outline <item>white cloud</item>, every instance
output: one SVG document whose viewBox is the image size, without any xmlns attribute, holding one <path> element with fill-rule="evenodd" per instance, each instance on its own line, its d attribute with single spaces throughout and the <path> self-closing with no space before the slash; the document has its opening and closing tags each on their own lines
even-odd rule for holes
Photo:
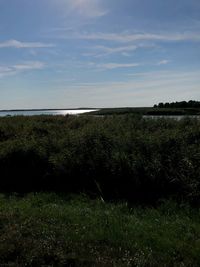
<svg viewBox="0 0 200 267">
<path fill-rule="evenodd" d="M 0 42 L 0 48 L 15 48 L 19 49 L 28 48 L 43 48 L 54 47 L 54 45 L 53 44 L 49 44 L 37 42 L 22 42 L 15 40 L 8 40 L 4 42 Z"/>
<path fill-rule="evenodd" d="M 77 10 L 80 14 L 85 15 L 89 17 L 100 17 L 105 15 L 109 12 L 100 7 L 100 1 L 98 0 L 69 0 L 70 3 L 73 8 Z"/>
<path fill-rule="evenodd" d="M 197 78 L 200 73 L 199 71 L 190 72 L 172 71 L 168 70 L 162 71 L 163 70 L 159 70 L 157 71 L 139 72 L 125 74 L 125 76 L 131 77 L 130 78 L 131 80 L 145 82 L 148 80 L 149 83 L 149 81 L 156 82 L 161 81 L 168 82 L 181 81 L 185 79 L 190 79 L 192 80 L 195 76 L 195 80 Z"/>
<path fill-rule="evenodd" d="M 28 62 L 21 64 L 14 65 L 13 67 L 15 70 L 22 71 L 27 70 L 42 69 L 46 66 L 45 65 L 43 62 L 37 61 L 33 61 L 35 62 Z"/>
<path fill-rule="evenodd" d="M 10 67 L 4 66 L 0 66 L 0 78 L 4 77 L 5 76 L 14 74 L 16 72 Z"/>
<path fill-rule="evenodd" d="M 106 63 L 104 64 L 97 64 L 96 66 L 101 69 L 105 69 L 110 70 L 120 68 L 131 68 L 139 66 L 139 64 L 137 63 Z"/>
<path fill-rule="evenodd" d="M 33 70 L 39 70 L 44 69 L 45 65 L 45 63 L 38 61 L 29 61 L 19 64 L 12 65 L 6 66 L 0 66 L 0 78 L 7 76 L 15 75 L 21 72 Z"/>
<path fill-rule="evenodd" d="M 129 45 L 129 46 L 113 47 L 100 46 L 96 46 L 95 48 L 103 52 L 104 55 L 108 55 L 117 53 L 121 53 L 133 51 L 137 49 L 138 47 L 135 45 Z"/>
<path fill-rule="evenodd" d="M 137 33 L 133 34 L 121 33 L 104 33 L 98 32 L 100 33 L 85 33 L 81 34 L 81 33 L 74 34 L 70 36 L 62 35 L 61 33 L 60 37 L 67 38 L 83 39 L 88 40 L 98 40 L 109 41 L 125 43 L 129 42 L 144 41 L 168 41 L 170 42 L 175 41 L 173 42 L 180 41 L 200 41 L 200 34 L 198 33 L 175 33 L 171 34 L 165 33 L 156 34 L 146 33 Z"/>
<path fill-rule="evenodd" d="M 99 57 L 107 56 L 113 54 L 119 54 L 124 55 L 128 52 L 130 52 L 135 50 L 139 47 L 134 45 L 128 46 L 115 47 L 111 47 L 101 46 L 100 45 L 98 46 L 90 47 L 89 49 L 94 51 L 95 52 L 84 53 L 81 55 L 86 56 L 93 56 L 98 58 Z"/>
<path fill-rule="evenodd" d="M 122 52 L 122 56 L 129 57 L 131 56 L 131 54 L 126 52 Z"/>
<path fill-rule="evenodd" d="M 130 52 L 132 52 L 140 48 L 145 49 L 153 48 L 158 47 L 154 44 L 138 44 L 136 45 L 118 46 L 117 47 L 115 46 L 111 47 L 111 46 L 98 45 L 86 48 L 90 50 L 90 52 L 82 53 L 82 56 L 92 56 L 98 58 L 98 57 L 102 57 L 114 54 L 119 54 L 126 57 L 132 56 Z"/>
<path fill-rule="evenodd" d="M 158 66 L 163 65 L 165 65 L 169 63 L 171 61 L 169 60 L 162 60 L 157 63 Z"/>
<path fill-rule="evenodd" d="M 180 101 L 182 100 L 199 99 L 200 95 L 199 89 L 200 77 L 200 71 L 189 72 L 169 71 L 154 71 L 156 72 L 138 73 L 134 74 L 128 81 L 120 82 L 110 82 L 92 83 L 78 84 L 70 87 L 72 96 L 75 88 L 79 91 L 80 104 L 83 98 L 85 100 L 84 104 L 89 106 L 104 107 L 144 106 L 151 106 L 157 103 L 162 102 Z"/>
</svg>

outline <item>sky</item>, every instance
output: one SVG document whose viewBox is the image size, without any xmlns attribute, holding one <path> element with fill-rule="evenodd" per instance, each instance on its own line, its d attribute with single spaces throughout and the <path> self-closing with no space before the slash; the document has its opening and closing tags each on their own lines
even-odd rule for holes
<svg viewBox="0 0 200 267">
<path fill-rule="evenodd" d="M 200 100 L 200 0 L 33 0 L 0 0 L 0 109 L 67 108 L 92 107 L 138 107 L 151 106 L 160 102 L 166 102 L 188 100 Z"/>
</svg>

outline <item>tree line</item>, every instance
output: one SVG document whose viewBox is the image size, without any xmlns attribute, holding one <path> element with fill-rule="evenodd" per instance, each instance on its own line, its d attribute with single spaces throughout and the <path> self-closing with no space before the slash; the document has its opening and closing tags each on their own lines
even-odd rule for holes
<svg viewBox="0 0 200 267">
<path fill-rule="evenodd" d="M 197 101 L 191 100 L 187 102 L 187 101 L 174 102 L 170 103 L 169 102 L 163 103 L 162 102 L 157 105 L 154 105 L 154 108 L 200 108 L 200 101 Z"/>
</svg>

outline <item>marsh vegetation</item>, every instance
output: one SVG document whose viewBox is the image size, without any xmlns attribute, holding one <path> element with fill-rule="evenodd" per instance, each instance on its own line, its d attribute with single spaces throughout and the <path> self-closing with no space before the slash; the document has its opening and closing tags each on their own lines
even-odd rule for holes
<svg viewBox="0 0 200 267">
<path fill-rule="evenodd" d="M 79 117 L 67 116 L 57 116 L 13 117 L 0 119 L 0 171 L 1 175 L 0 186 L 2 192 L 19 192 L 23 193 L 39 191 L 47 191 L 73 193 L 85 193 L 93 197 L 101 196 L 104 200 L 123 200 L 135 203 L 153 203 L 162 198 L 173 198 L 194 203 L 199 202 L 200 184 L 200 121 L 193 119 L 185 119 L 178 121 L 168 119 L 146 120 L 134 115 L 124 115 L 126 116 L 97 117 L 83 116 Z"/>
<path fill-rule="evenodd" d="M 2 194 L 0 200 L 0 264 L 19 266 L 106 266 L 139 266 L 198 266 L 200 259 L 200 222 L 199 218 L 200 176 L 200 120 L 186 118 L 179 121 L 168 119 L 146 120 L 139 115 L 128 114 L 111 116 L 37 116 L 29 117 L 21 116 L 0 118 L 0 189 Z"/>
</svg>

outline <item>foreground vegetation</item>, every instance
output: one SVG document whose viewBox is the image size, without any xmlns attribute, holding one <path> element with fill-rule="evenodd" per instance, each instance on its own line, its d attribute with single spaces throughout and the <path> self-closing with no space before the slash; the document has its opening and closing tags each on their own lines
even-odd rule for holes
<svg viewBox="0 0 200 267">
<path fill-rule="evenodd" d="M 29 192 L 48 191 L 72 193 L 86 193 L 92 197 L 100 196 L 105 200 L 123 200 L 135 203 L 155 203 L 161 198 L 173 198 L 179 201 L 187 201 L 195 205 L 199 204 L 200 188 L 200 121 L 196 119 L 184 119 L 180 121 L 167 119 L 149 120 L 142 119 L 140 116 L 127 115 L 123 116 L 94 117 L 88 116 L 75 117 L 71 116 L 57 116 L 13 117 L 0 119 L 0 192 L 19 192 L 24 193 Z"/>
<path fill-rule="evenodd" d="M 127 204 L 106 204 L 99 200 L 91 201 L 84 197 L 74 198 L 68 198 L 54 194 L 40 194 L 32 194 L 23 198 L 15 197 L 6 197 L 1 194 L 0 201 L 0 262 L 2 266 L 39 266 L 94 267 L 98 266 L 105 267 L 140 267 L 181 266 L 179 267 L 199 266 L 200 258 L 200 217 L 199 209 L 192 209 L 186 206 L 174 204 L 173 202 L 168 202 L 161 204 L 156 208 L 129 207 Z"/>
<path fill-rule="evenodd" d="M 174 266 L 179 267 L 199 266 L 200 256 L 200 120 L 186 118 L 179 121 L 171 119 L 145 119 L 138 115 L 129 114 L 114 116 L 56 116 L 14 117 L 0 118 L 0 189 L 1 193 L 0 198 L 0 266 L 21 266 L 112 267 L 143 267 Z M 72 193 L 80 197 L 69 197 Z M 41 192 L 27 194 L 29 192 Z"/>
</svg>

